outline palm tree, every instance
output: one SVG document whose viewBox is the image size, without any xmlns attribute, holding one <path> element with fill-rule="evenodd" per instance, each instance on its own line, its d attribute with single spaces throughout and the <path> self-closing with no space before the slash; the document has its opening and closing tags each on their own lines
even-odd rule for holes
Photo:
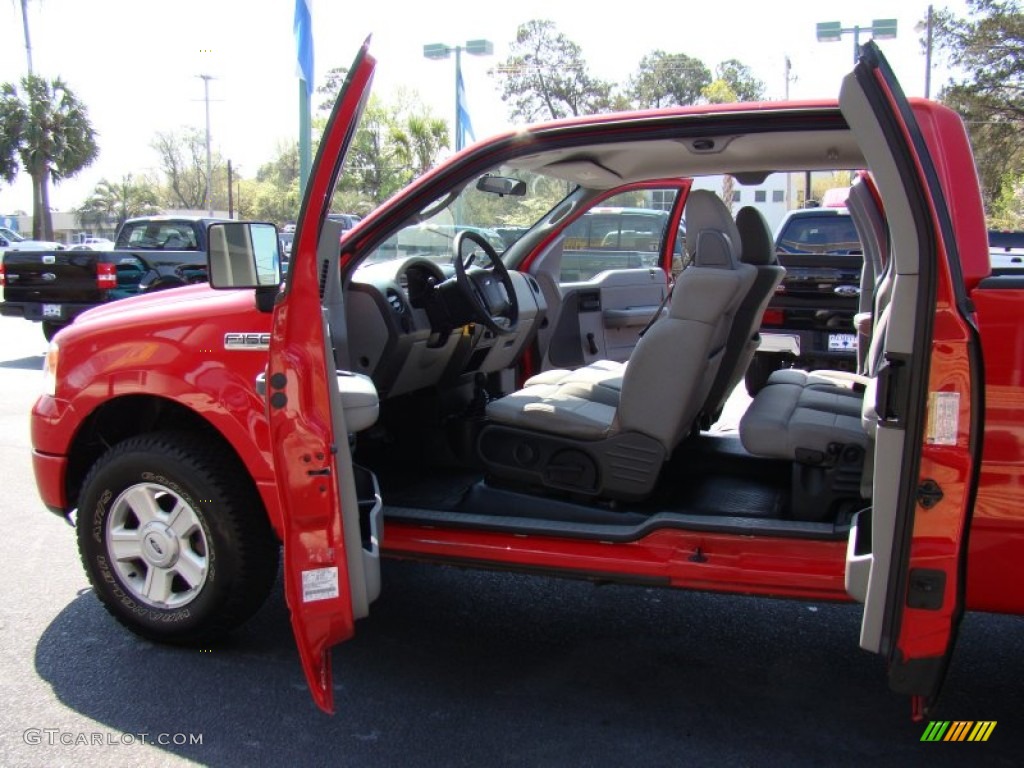
<svg viewBox="0 0 1024 768">
<path fill-rule="evenodd" d="M 396 125 L 391 136 L 396 146 L 396 154 L 402 163 L 411 169 L 413 178 L 420 176 L 433 167 L 441 150 L 449 147 L 448 127 L 444 120 L 425 114 L 412 114 L 407 116 L 404 125 Z"/>
<path fill-rule="evenodd" d="M 88 118 L 86 107 L 59 77 L 50 81 L 31 74 L 21 80 L 21 94 L 13 84 L 7 83 L 0 86 L 0 175 L 8 184 L 13 182 L 20 164 L 33 180 L 33 238 L 52 240 L 53 232 L 49 201 L 49 183 L 51 179 L 56 183 L 73 176 L 96 159 L 98 152 L 94 130 Z"/>
<path fill-rule="evenodd" d="M 80 222 L 86 227 L 100 227 L 117 229 L 129 218 L 156 213 L 158 209 L 158 195 L 152 184 L 145 181 L 136 181 L 130 173 L 116 183 L 103 179 L 99 182 L 90 196 L 77 211 Z"/>
</svg>

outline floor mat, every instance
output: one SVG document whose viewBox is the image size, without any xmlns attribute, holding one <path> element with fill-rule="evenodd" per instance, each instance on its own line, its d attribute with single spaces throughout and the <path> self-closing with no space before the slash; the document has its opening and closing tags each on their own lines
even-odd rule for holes
<svg viewBox="0 0 1024 768">
<path fill-rule="evenodd" d="M 742 477 L 718 476 L 709 476 L 702 478 L 691 478 L 689 488 L 678 488 L 673 510 L 695 514 L 764 518 L 780 518 L 787 505 L 786 492 L 776 487 Z"/>
</svg>

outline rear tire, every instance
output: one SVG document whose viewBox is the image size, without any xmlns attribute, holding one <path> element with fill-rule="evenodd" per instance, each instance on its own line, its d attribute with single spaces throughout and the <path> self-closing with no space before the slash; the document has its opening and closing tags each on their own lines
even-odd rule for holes
<svg viewBox="0 0 1024 768">
<path fill-rule="evenodd" d="M 150 640 L 179 644 L 205 643 L 241 625 L 260 608 L 276 580 L 280 548 L 259 498 L 238 462 L 212 441 L 187 433 L 164 432 L 130 438 L 116 445 L 97 461 L 84 481 L 77 518 L 78 543 L 82 562 L 93 588 L 106 609 L 129 630 Z"/>
<path fill-rule="evenodd" d="M 67 323 L 57 323 L 50 321 L 42 321 L 42 332 L 47 342 L 52 341 L 57 332 L 67 326 Z"/>
</svg>

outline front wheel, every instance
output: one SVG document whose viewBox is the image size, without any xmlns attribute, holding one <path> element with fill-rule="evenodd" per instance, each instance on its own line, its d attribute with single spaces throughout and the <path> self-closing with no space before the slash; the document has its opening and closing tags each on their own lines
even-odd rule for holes
<svg viewBox="0 0 1024 768">
<path fill-rule="evenodd" d="M 262 605 L 277 576 L 279 548 L 257 494 L 232 456 L 191 434 L 167 432 L 131 438 L 113 447 L 94 465 L 83 484 L 77 520 L 78 543 L 82 562 L 95 592 L 107 610 L 130 630 L 148 639 L 179 644 L 201 643 L 216 638 L 244 622 Z"/>
</svg>

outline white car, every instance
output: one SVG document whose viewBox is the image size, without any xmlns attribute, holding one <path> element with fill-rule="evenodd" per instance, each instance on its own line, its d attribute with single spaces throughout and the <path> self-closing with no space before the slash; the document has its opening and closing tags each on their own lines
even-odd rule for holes
<svg viewBox="0 0 1024 768">
<path fill-rule="evenodd" d="M 108 238 L 96 237 L 89 237 L 70 247 L 71 250 L 86 250 L 101 251 L 112 250 L 114 247 L 114 242 Z"/>
<path fill-rule="evenodd" d="M 4 227 L 0 227 L 0 251 L 9 250 L 59 250 L 65 248 L 64 244 L 53 241 L 46 241 L 27 239 L 12 230 Z"/>
</svg>

